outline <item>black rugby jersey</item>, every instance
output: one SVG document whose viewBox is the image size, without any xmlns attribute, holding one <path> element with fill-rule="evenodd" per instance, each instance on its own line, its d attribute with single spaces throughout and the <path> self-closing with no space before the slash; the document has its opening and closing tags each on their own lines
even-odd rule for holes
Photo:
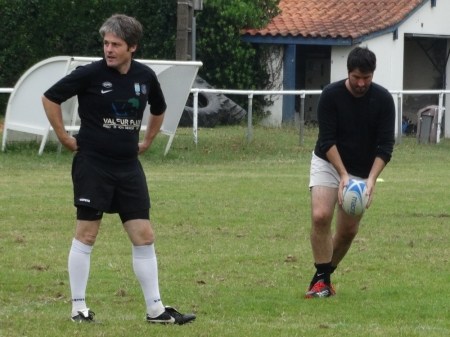
<svg viewBox="0 0 450 337">
<path fill-rule="evenodd" d="M 105 163 L 124 163 L 137 161 L 139 134 L 143 115 L 147 102 L 150 106 L 150 112 L 154 115 L 160 115 L 165 112 L 167 106 L 156 75 L 149 67 L 132 59 L 130 68 L 127 74 L 121 74 L 115 69 L 107 66 L 106 61 L 103 59 L 77 68 L 54 85 L 44 93 L 45 97 L 56 104 L 60 104 L 77 94 L 79 105 L 78 112 L 81 122 L 79 133 L 76 137 L 80 151 Z"/>
</svg>

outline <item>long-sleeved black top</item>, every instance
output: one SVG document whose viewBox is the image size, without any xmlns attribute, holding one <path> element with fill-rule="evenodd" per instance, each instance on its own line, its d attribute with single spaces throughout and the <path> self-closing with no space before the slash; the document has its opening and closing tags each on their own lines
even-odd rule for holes
<svg viewBox="0 0 450 337">
<path fill-rule="evenodd" d="M 319 127 L 319 133 L 314 152 L 318 157 L 328 161 L 326 154 L 332 146 L 336 145 L 342 161 L 348 173 L 363 178 L 367 178 L 376 157 L 381 158 L 386 164 L 391 160 L 395 138 L 395 105 L 391 94 L 385 88 L 373 82 L 363 97 L 355 98 L 346 87 L 344 79 L 326 86 L 319 99 L 317 112 Z"/>
</svg>

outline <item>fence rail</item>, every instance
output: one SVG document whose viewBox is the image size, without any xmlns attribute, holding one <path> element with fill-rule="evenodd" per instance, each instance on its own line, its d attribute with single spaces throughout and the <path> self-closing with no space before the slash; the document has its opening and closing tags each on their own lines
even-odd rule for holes
<svg viewBox="0 0 450 337">
<path fill-rule="evenodd" d="M 198 96 L 199 92 L 225 94 L 248 95 L 247 124 L 247 140 L 249 143 L 252 139 L 252 129 L 253 99 L 254 95 L 292 95 L 300 97 L 299 127 L 299 146 L 303 145 L 304 132 L 305 100 L 306 95 L 320 95 L 322 90 L 304 90 L 268 91 L 260 90 L 256 91 L 252 90 L 239 90 L 213 89 L 191 88 L 191 92 L 193 95 L 193 132 L 194 142 L 197 146 L 198 140 Z M 397 144 L 401 144 L 402 136 L 402 103 L 403 95 L 422 95 L 424 94 L 431 95 L 435 94 L 439 96 L 438 111 L 437 140 L 439 144 L 440 138 L 442 117 L 444 112 L 444 95 L 450 94 L 450 90 L 400 90 L 398 91 L 389 91 L 392 95 L 397 97 L 396 112 L 397 119 L 396 132 L 396 138 Z M 448 122 L 446 123 L 449 127 L 446 127 L 444 137 L 450 138 L 450 118 Z M 12 93 L 15 88 L 0 88 L 0 93 Z"/>
<path fill-rule="evenodd" d="M 305 100 L 306 95 L 320 95 L 322 91 L 320 90 L 307 90 L 267 91 L 262 90 L 258 91 L 235 90 L 207 89 L 193 88 L 190 90 L 194 97 L 194 108 L 193 125 L 194 141 L 197 145 L 198 113 L 198 93 L 203 92 L 225 94 L 248 95 L 248 109 L 247 140 L 251 142 L 252 136 L 252 103 L 254 95 L 294 95 L 300 97 L 299 128 L 299 146 L 303 145 L 304 132 Z M 397 144 L 401 144 L 402 136 L 402 101 L 403 95 L 435 94 L 439 95 L 437 135 L 437 143 L 440 139 L 441 123 L 444 109 L 444 94 L 450 94 L 450 90 L 404 90 L 402 91 L 389 91 L 393 96 L 397 96 L 396 114 L 397 124 L 396 136 Z M 445 131 L 445 138 L 450 138 L 450 126 Z"/>
</svg>

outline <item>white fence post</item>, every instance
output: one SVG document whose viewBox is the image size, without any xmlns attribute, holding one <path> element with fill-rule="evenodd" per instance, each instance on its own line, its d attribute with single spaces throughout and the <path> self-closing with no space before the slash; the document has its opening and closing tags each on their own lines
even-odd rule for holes
<svg viewBox="0 0 450 337">
<path fill-rule="evenodd" d="M 442 91 L 439 95 L 439 102 L 438 115 L 438 119 L 436 127 L 437 127 L 437 134 L 436 143 L 439 143 L 440 141 L 441 129 L 441 124 L 443 113 L 443 97 L 444 93 Z"/>
<path fill-rule="evenodd" d="M 247 110 L 248 117 L 247 136 L 247 140 L 249 143 L 252 139 L 252 113 L 253 103 L 252 105 L 253 99 L 253 93 L 252 93 L 248 95 L 248 112 Z"/>
<path fill-rule="evenodd" d="M 193 131 L 194 143 L 197 147 L 198 137 L 198 95 L 199 91 L 194 89 L 192 90 L 194 99 L 193 102 Z"/>
<path fill-rule="evenodd" d="M 305 94 L 303 91 L 300 96 L 300 104 L 299 123 L 299 146 L 303 146 L 304 134 L 304 126 L 305 120 L 304 122 L 305 108 Z"/>
<path fill-rule="evenodd" d="M 398 93 L 397 96 L 397 127 L 398 125 L 397 134 L 397 144 L 400 145 L 402 140 L 402 132 L 403 134 L 402 127 L 402 93 Z"/>
</svg>

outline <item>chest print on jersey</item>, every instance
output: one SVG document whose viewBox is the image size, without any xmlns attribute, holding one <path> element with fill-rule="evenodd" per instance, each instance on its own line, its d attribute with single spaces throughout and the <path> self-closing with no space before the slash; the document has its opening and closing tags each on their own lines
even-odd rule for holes
<svg viewBox="0 0 450 337">
<path fill-rule="evenodd" d="M 139 100 L 135 98 L 131 98 L 131 99 L 124 101 L 126 100 L 116 100 L 116 101 L 112 103 L 112 105 L 114 112 L 117 117 L 122 117 L 133 118 L 137 117 L 137 115 L 139 108 L 140 104 Z"/>
<path fill-rule="evenodd" d="M 132 130 L 139 130 L 141 125 L 141 119 L 137 119 L 140 103 L 137 98 L 134 97 L 127 100 L 117 100 L 112 103 L 112 107 L 116 118 L 103 118 L 103 127 L 109 129 Z"/>
<path fill-rule="evenodd" d="M 139 83 L 135 83 L 134 86 L 136 95 L 139 96 L 140 94 L 140 87 Z"/>
</svg>

